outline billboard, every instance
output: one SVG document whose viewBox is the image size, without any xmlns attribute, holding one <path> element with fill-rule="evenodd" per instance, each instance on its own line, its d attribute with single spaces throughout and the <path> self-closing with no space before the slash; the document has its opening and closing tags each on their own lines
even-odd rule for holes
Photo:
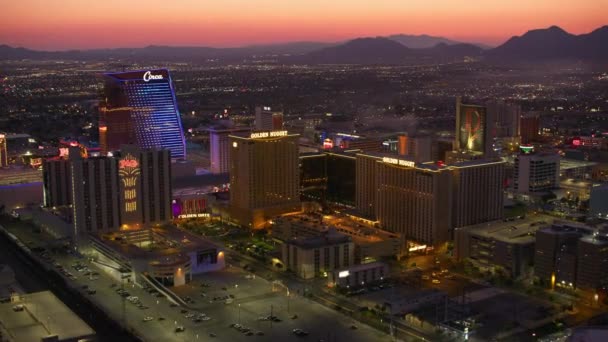
<svg viewBox="0 0 608 342">
<path fill-rule="evenodd" d="M 460 125 L 458 132 L 459 145 L 461 150 L 483 153 L 485 152 L 485 146 L 486 108 L 484 107 L 464 104 L 460 104 L 458 121 Z"/>
</svg>

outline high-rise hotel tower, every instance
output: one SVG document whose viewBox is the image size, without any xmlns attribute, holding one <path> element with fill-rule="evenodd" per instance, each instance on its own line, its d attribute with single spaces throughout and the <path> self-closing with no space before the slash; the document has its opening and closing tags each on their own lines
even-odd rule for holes
<svg viewBox="0 0 608 342">
<path fill-rule="evenodd" d="M 103 75 L 105 80 L 104 95 L 100 104 L 100 115 L 99 122 L 100 144 L 104 154 L 119 149 L 122 144 L 132 144 L 145 149 L 149 148 L 166 149 L 170 150 L 173 159 L 185 159 L 186 152 L 184 135 L 170 75 L 168 70 L 164 69 L 115 73 L 107 73 Z"/>
</svg>

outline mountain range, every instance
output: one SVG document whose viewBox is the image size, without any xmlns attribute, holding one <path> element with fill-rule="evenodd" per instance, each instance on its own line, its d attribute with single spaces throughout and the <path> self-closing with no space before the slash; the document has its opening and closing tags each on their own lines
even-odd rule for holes
<svg viewBox="0 0 608 342">
<path fill-rule="evenodd" d="M 93 60 L 106 59 L 131 59 L 155 61 L 205 61 L 236 62 L 260 60 L 270 60 L 283 63 L 320 64 L 410 64 L 447 62 L 461 60 L 465 58 L 482 59 L 492 62 L 501 62 L 544 61 L 570 59 L 604 61 L 608 60 L 608 26 L 604 26 L 586 34 L 573 35 L 556 26 L 544 29 L 532 30 L 521 36 L 514 36 L 500 46 L 492 48 L 478 44 L 463 43 L 444 38 L 425 35 L 393 35 L 385 37 L 359 38 L 344 42 L 331 43 L 313 42 L 297 42 L 281 44 L 257 45 L 233 48 L 150 46 L 142 48 L 127 48 L 57 51 L 39 51 L 0 45 L 0 60 L 32 59 L 36 60 L 53 59 Z"/>
</svg>

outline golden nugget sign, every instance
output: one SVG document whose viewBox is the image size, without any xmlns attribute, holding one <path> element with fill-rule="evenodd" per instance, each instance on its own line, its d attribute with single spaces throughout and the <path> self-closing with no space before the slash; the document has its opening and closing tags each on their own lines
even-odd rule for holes
<svg viewBox="0 0 608 342">
<path fill-rule="evenodd" d="M 382 161 L 386 163 L 402 166 L 413 167 L 415 167 L 415 162 L 411 161 L 404 160 L 393 158 L 387 157 L 383 157 Z"/>
<path fill-rule="evenodd" d="M 254 139 L 259 138 L 278 137 L 285 136 L 289 135 L 287 131 L 271 131 L 267 132 L 259 132 L 251 133 L 250 138 Z"/>
</svg>

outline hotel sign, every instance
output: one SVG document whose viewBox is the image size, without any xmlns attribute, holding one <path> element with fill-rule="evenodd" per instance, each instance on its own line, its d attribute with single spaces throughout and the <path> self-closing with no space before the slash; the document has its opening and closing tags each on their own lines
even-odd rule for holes
<svg viewBox="0 0 608 342">
<path fill-rule="evenodd" d="M 383 157 L 382 161 L 385 163 L 397 165 L 401 166 L 414 167 L 415 167 L 415 162 L 413 161 L 404 160 L 393 158 L 387 157 Z"/>
<path fill-rule="evenodd" d="M 151 80 L 160 80 L 164 79 L 163 75 L 153 75 L 151 71 L 146 71 L 143 76 L 143 81 L 146 82 L 150 81 Z"/>
<path fill-rule="evenodd" d="M 267 132 L 259 132 L 251 133 L 250 138 L 253 139 L 261 138 L 278 137 L 287 136 L 289 132 L 285 131 L 271 131 Z"/>
</svg>

